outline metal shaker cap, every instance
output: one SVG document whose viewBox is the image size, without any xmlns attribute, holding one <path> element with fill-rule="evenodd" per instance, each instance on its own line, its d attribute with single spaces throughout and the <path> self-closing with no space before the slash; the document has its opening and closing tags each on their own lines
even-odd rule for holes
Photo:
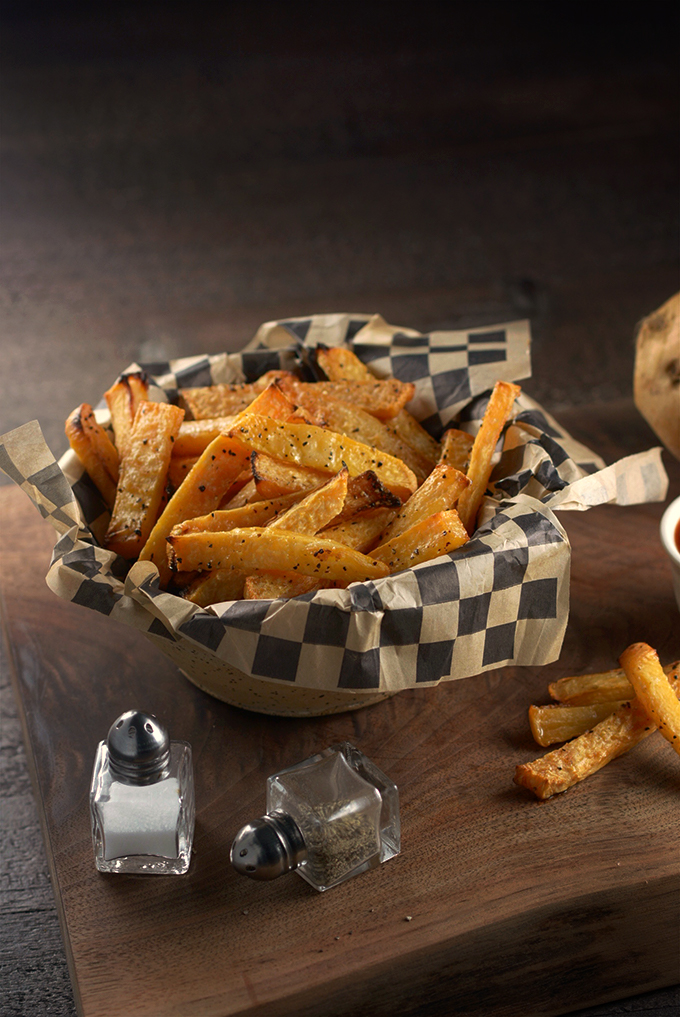
<svg viewBox="0 0 680 1017">
<path fill-rule="evenodd" d="M 168 733 L 155 717 L 140 711 L 131 710 L 123 714 L 112 724 L 107 737 L 107 745 L 111 767 L 114 772 L 133 783 L 152 783 L 160 777 L 168 764 L 170 755 L 170 741 Z"/>
<path fill-rule="evenodd" d="M 253 879 L 260 880 L 272 880 L 296 868 L 306 857 L 307 853 L 303 836 L 299 828 L 290 815 L 281 811 L 274 811 L 244 826 L 235 837 L 231 850 L 231 862 L 236 871 Z"/>
</svg>

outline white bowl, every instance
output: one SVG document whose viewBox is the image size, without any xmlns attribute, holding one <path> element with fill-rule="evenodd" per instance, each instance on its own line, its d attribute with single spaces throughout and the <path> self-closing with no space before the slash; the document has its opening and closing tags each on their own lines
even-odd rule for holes
<svg viewBox="0 0 680 1017">
<path fill-rule="evenodd" d="M 662 517 L 660 528 L 661 540 L 671 563 L 673 586 L 678 607 L 680 610 L 680 550 L 676 541 L 676 534 L 680 520 L 680 496 L 668 505 Z"/>
</svg>

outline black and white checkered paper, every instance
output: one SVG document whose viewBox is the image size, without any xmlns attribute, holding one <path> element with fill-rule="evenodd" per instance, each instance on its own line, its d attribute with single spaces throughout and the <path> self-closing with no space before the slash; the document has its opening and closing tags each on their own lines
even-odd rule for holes
<svg viewBox="0 0 680 1017">
<path fill-rule="evenodd" d="M 668 483 L 657 448 L 606 467 L 598 456 L 572 439 L 535 401 L 520 394 L 473 538 L 461 549 L 398 574 L 340 590 L 322 590 L 292 599 L 228 602 L 204 610 L 158 588 L 156 567 L 144 561 L 131 566 L 99 546 L 92 533 L 106 516 L 101 499 L 73 453 L 67 452 L 56 464 L 35 421 L 0 438 L 0 466 L 29 496 L 59 533 L 46 582 L 56 594 L 144 631 L 197 683 L 221 670 L 272 684 L 321 691 L 392 692 L 474 675 L 506 664 L 540 665 L 558 658 L 569 612 L 570 547 L 564 530 L 554 513 L 556 509 L 584 509 L 604 503 L 630 504 L 664 499 Z M 284 367 L 311 376 L 309 352 L 319 343 L 350 346 L 378 377 L 391 376 L 415 383 L 416 393 L 408 408 L 436 438 L 452 423 L 475 434 L 495 380 L 517 381 L 530 375 L 530 334 L 526 321 L 426 335 L 388 325 L 377 315 L 335 314 L 266 323 L 241 353 L 199 357 L 143 366 L 154 378 L 153 398 L 174 401 L 180 388 L 254 379 L 267 370 Z M 108 414 L 102 403 L 97 416 L 105 424 Z"/>
</svg>

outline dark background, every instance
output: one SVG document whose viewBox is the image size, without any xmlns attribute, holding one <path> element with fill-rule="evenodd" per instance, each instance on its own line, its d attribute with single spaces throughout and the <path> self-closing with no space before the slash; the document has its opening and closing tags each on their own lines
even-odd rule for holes
<svg viewBox="0 0 680 1017">
<path fill-rule="evenodd" d="M 64 451 L 63 419 L 80 401 L 96 402 L 121 369 L 133 361 L 239 349 L 265 319 L 330 311 L 381 312 L 390 322 L 423 330 L 528 317 L 532 324 L 534 375 L 523 387 L 550 410 L 631 398 L 636 324 L 678 290 L 678 15 L 672 3 L 507 2 L 449 3 L 255 3 L 4 3 L 0 5 L 2 101 L 0 356 L 0 433 L 37 416 L 55 453 Z M 0 783 L 4 817 L 0 909 L 25 916 L 22 942 L 0 944 L 0 967 L 23 993 L 25 1015 L 74 1013 L 15 712 L 4 688 Z M 678 993 L 664 992 L 627 1003 L 625 1013 L 676 1014 Z M 588 1013 L 621 1014 L 624 1008 L 602 1007 Z"/>
</svg>

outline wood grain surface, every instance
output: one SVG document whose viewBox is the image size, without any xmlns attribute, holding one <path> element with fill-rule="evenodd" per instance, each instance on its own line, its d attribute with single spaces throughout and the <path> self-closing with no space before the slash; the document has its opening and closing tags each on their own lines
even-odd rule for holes
<svg viewBox="0 0 680 1017">
<path fill-rule="evenodd" d="M 677 983 L 680 876 L 677 831 L 680 818 L 680 766 L 664 739 L 654 736 L 592 778 L 544 804 L 512 785 L 514 765 L 540 755 L 529 734 L 526 711 L 530 702 L 546 702 L 548 681 L 565 674 L 610 667 L 628 643 L 642 639 L 655 645 L 664 661 L 680 657 L 680 633 L 669 568 L 657 539 L 662 504 L 561 514 L 573 545 L 571 617 L 560 661 L 545 668 L 506 668 L 432 689 L 408 691 L 369 709 L 328 718 L 283 720 L 240 711 L 210 698 L 185 680 L 141 635 L 53 596 L 44 583 L 53 535 L 23 495 L 14 489 L 1 490 L 0 579 L 3 618 L 56 897 L 78 1006 L 85 1017 L 124 1012 L 131 1017 L 221 1017 L 232 1013 L 322 1016 L 372 1014 L 551 1015 Z M 231 840 L 241 824 L 263 812 L 265 778 L 273 771 L 341 738 L 353 741 L 397 782 L 401 792 L 403 854 L 381 867 L 323 895 L 293 874 L 272 884 L 254 884 L 234 874 L 227 859 Z M 99 875 L 92 861 L 87 796 L 95 746 L 117 714 L 133 706 L 153 711 L 194 748 L 198 822 L 193 861 L 187 877 L 157 880 Z M 608 457 L 645 447 L 650 436 L 628 403 L 617 408 L 581 410 L 564 423 Z M 672 495 L 680 492 L 680 469 L 666 456 Z"/>
</svg>

